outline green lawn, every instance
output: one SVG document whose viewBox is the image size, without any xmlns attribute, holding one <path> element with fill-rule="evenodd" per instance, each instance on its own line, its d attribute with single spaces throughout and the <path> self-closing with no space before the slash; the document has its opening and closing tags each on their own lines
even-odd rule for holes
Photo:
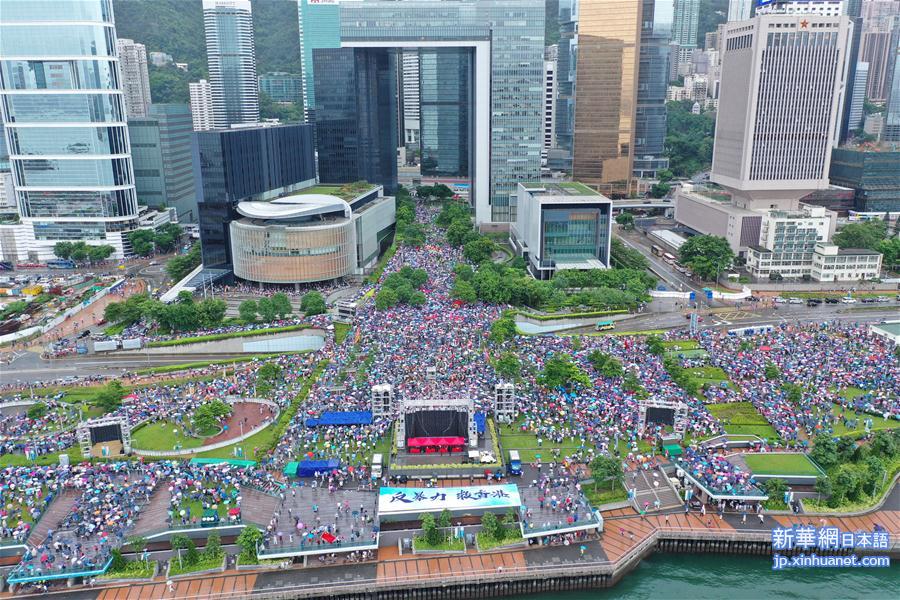
<svg viewBox="0 0 900 600">
<path fill-rule="evenodd" d="M 169 575 L 173 576 L 223 567 L 224 555 L 209 557 L 201 554 L 200 559 L 193 565 L 184 565 L 180 567 L 177 555 L 170 560 L 171 565 Z"/>
<path fill-rule="evenodd" d="M 627 500 L 627 492 L 620 482 L 616 482 L 616 484 L 611 490 L 608 482 L 601 485 L 584 485 L 583 490 L 590 505 L 595 508 L 607 504 L 621 502 Z"/>
<path fill-rule="evenodd" d="M 153 576 L 155 561 L 128 561 L 124 569 L 117 571 L 111 570 L 98 578 L 102 580 L 113 579 L 147 579 Z"/>
<path fill-rule="evenodd" d="M 726 433 L 733 434 L 756 435 L 762 438 L 777 439 L 777 434 L 774 428 L 766 420 L 763 416 L 758 413 L 750 402 L 738 402 L 736 403 L 708 404 L 706 407 L 712 415 L 722 422 Z"/>
<path fill-rule="evenodd" d="M 148 347 L 169 347 L 211 341 L 218 341 L 227 339 L 269 334 L 302 330 L 311 328 L 306 324 L 298 324 L 281 327 L 273 327 L 250 330 L 245 330 L 226 333 L 197 336 L 161 341 L 152 341 L 147 344 Z"/>
<path fill-rule="evenodd" d="M 463 539 L 457 538 L 445 538 L 444 542 L 440 544 L 434 545 L 427 543 L 423 537 L 417 536 L 413 539 L 414 549 L 420 551 L 461 551 L 465 550 L 465 543 Z"/>
<path fill-rule="evenodd" d="M 580 448 L 582 444 L 577 440 L 573 442 L 570 437 L 561 444 L 557 444 L 544 438 L 541 446 L 538 445 L 537 436 L 533 433 L 520 431 L 525 418 L 521 416 L 511 429 L 506 425 L 498 425 L 498 432 L 504 452 L 511 450 L 518 450 L 522 461 L 530 463 L 536 460 L 537 455 L 540 455 L 542 462 L 549 462 L 555 460 L 552 450 L 556 448 L 560 449 L 561 458 Z M 638 440 L 638 447 L 640 452 L 650 452 L 650 444 L 644 440 Z M 620 451 L 628 453 L 628 443 L 620 440 Z"/>
<path fill-rule="evenodd" d="M 853 435 L 861 435 L 865 433 L 865 419 L 872 419 L 872 424 L 871 429 L 874 431 L 888 429 L 892 429 L 900 427 L 900 421 L 893 419 L 885 420 L 883 417 L 863 412 L 845 409 L 838 404 L 833 404 L 833 413 L 836 418 L 834 425 L 834 435 L 838 436 Z M 848 429 L 840 419 L 841 414 L 858 421 L 855 429 Z"/>
<path fill-rule="evenodd" d="M 180 504 L 179 509 L 189 510 L 190 517 L 198 523 L 204 512 L 202 500 L 190 500 Z M 227 511 L 234 506 L 234 502 L 220 503 L 215 507 L 221 519 L 227 518 Z M 230 498 L 235 488 L 234 486 L 230 486 L 225 489 Z M 180 523 L 179 515 L 175 515 L 173 519 L 173 523 Z M 215 485 L 211 483 L 203 487 L 209 488 Z"/>
<path fill-rule="evenodd" d="M 0 456 L 0 467 L 17 466 L 28 466 L 34 464 L 41 466 L 59 465 L 59 454 L 67 454 L 70 458 L 70 464 L 77 464 L 83 461 L 80 450 L 76 445 L 67 449 L 40 456 L 34 463 L 26 458 L 24 454 L 7 454 Z"/>
<path fill-rule="evenodd" d="M 668 351 L 672 351 L 676 352 L 680 351 L 701 349 L 701 347 L 698 341 L 694 340 L 674 340 L 670 341 L 666 341 L 662 342 L 663 347 Z"/>
<path fill-rule="evenodd" d="M 342 343 L 349 333 L 350 329 L 350 325 L 345 323 L 335 322 L 334 325 L 334 332 L 335 342 L 338 346 Z"/>
<path fill-rule="evenodd" d="M 751 471 L 755 474 L 764 475 L 808 475 L 817 476 L 821 474 L 806 455 L 801 453 L 783 454 L 776 453 L 772 454 L 765 453 L 761 454 L 745 454 L 743 457 Z"/>
<path fill-rule="evenodd" d="M 488 535 L 484 532 L 478 532 L 476 535 L 479 552 L 486 552 L 498 547 L 514 544 L 523 541 L 520 528 L 517 526 L 509 526 L 505 528 L 506 534 L 502 540 L 498 540 Z"/>
<path fill-rule="evenodd" d="M 175 450 L 177 444 L 182 449 L 188 449 L 199 448 L 206 443 L 206 439 L 183 435 L 181 426 L 171 421 L 162 421 L 146 425 L 132 432 L 132 444 L 134 448 L 145 450 L 168 451 Z"/>
</svg>

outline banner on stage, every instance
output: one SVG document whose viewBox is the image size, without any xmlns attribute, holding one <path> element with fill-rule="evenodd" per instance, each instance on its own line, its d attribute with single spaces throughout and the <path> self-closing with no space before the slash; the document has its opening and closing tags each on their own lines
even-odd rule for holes
<svg viewBox="0 0 900 600">
<path fill-rule="evenodd" d="M 515 484 L 437 488 L 409 488 L 381 487 L 379 494 L 379 516 L 409 514 L 413 516 L 429 512 L 439 512 L 445 509 L 452 511 L 519 508 L 521 504 L 518 488 Z"/>
</svg>

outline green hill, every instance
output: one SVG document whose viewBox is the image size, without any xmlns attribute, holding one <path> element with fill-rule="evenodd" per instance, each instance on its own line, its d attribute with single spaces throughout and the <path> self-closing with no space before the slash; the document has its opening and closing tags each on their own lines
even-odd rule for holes
<svg viewBox="0 0 900 600">
<path fill-rule="evenodd" d="M 113 0 L 118 38 L 131 38 L 145 45 L 148 52 L 155 51 L 169 53 L 176 62 L 186 62 L 190 66 L 187 73 L 171 65 L 161 68 L 149 66 L 153 102 L 189 102 L 188 83 L 208 75 L 201 0 Z M 297 8 L 295 0 L 253 0 L 254 34 L 258 74 L 274 71 L 300 73 L 300 59 Z"/>
</svg>

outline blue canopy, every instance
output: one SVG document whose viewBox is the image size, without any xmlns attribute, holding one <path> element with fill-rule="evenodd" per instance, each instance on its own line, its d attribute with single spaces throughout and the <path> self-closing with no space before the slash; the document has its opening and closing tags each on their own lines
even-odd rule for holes
<svg viewBox="0 0 900 600">
<path fill-rule="evenodd" d="M 347 411 L 345 412 L 324 412 L 318 419 L 314 418 L 310 418 L 306 420 L 306 426 L 310 427 L 334 425 L 340 426 L 357 425 L 367 425 L 372 423 L 373 417 L 371 411 Z"/>
<path fill-rule="evenodd" d="M 296 473 L 297 477 L 310 477 L 314 476 L 316 472 L 329 472 L 340 468 L 340 461 L 337 459 L 328 459 L 326 460 L 306 460 L 302 461 L 298 464 Z"/>
<path fill-rule="evenodd" d="M 485 432 L 486 424 L 486 417 L 485 413 L 481 412 L 475 412 L 474 416 L 474 420 L 478 434 L 482 434 Z"/>
</svg>

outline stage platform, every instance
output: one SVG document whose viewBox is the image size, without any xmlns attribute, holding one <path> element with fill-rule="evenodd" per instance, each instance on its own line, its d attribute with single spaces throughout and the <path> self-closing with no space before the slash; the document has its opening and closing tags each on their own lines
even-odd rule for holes
<svg viewBox="0 0 900 600">
<path fill-rule="evenodd" d="M 484 434 L 479 437 L 478 447 L 474 448 L 464 447 L 462 452 L 422 454 L 411 453 L 408 449 L 396 450 L 396 454 L 391 461 L 391 467 L 427 467 L 435 465 L 456 464 L 464 464 L 468 459 L 468 451 L 473 450 L 492 453 L 497 460 L 502 459 L 497 454 L 497 445 L 491 435 L 489 428 L 485 428 Z M 415 471 L 408 471 L 404 468 L 400 472 L 412 475 Z M 473 463 L 472 467 L 480 466 Z"/>
</svg>

